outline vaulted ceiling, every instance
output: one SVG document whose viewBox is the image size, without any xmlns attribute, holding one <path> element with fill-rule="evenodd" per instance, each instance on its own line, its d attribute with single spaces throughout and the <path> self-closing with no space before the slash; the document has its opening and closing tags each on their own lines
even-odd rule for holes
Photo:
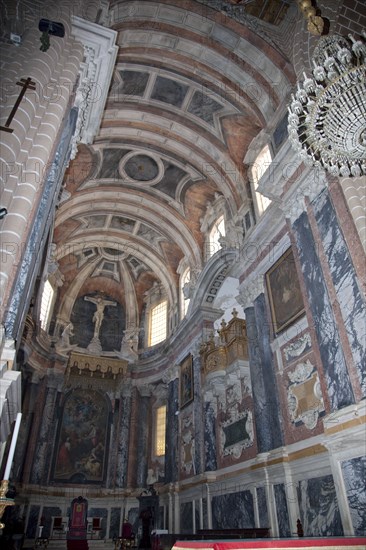
<svg viewBox="0 0 366 550">
<path fill-rule="evenodd" d="M 183 264 L 200 272 L 204 263 L 204 236 L 200 228 L 208 206 L 219 195 L 225 197 L 227 216 L 235 221 L 250 203 L 244 157 L 252 140 L 270 121 L 283 104 L 283 92 L 293 81 L 292 71 L 285 56 L 262 36 L 225 14 L 231 2 L 203 2 L 188 0 L 160 0 L 156 1 L 115 1 L 110 3 L 112 26 L 118 33 L 118 55 L 99 134 L 92 145 L 81 145 L 67 172 L 64 194 L 68 198 L 62 202 L 57 213 L 54 240 L 57 245 L 57 259 L 65 282 L 60 290 L 58 306 L 64 318 L 69 318 L 74 302 L 83 295 L 102 292 L 117 301 L 127 310 L 127 325 L 138 325 L 142 310 L 144 294 L 155 283 L 162 283 L 171 305 L 178 303 L 179 273 Z M 267 2 L 262 2 L 261 16 L 265 18 Z M 284 13 L 287 4 L 279 2 Z"/>
</svg>

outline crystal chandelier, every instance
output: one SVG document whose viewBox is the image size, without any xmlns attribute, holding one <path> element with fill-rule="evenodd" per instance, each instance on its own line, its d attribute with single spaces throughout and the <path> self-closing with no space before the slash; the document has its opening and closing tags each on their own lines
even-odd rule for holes
<svg viewBox="0 0 366 550">
<path fill-rule="evenodd" d="M 314 51 L 312 77 L 305 74 L 303 82 L 297 84 L 297 90 L 289 107 L 288 126 L 289 140 L 299 155 L 306 164 L 323 167 L 333 175 L 345 177 L 366 175 L 366 45 L 363 39 L 356 40 L 351 34 L 348 38 L 337 35 L 328 35 L 320 38 Z M 365 32 L 362 38 L 366 38 Z"/>
</svg>

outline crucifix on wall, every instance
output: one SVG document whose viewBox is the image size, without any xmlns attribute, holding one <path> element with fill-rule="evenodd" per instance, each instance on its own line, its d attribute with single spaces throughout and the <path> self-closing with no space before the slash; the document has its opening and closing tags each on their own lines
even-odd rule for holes
<svg viewBox="0 0 366 550">
<path fill-rule="evenodd" d="M 15 130 L 9 127 L 20 104 L 27 89 L 34 90 L 36 89 L 36 83 L 32 81 L 30 77 L 26 79 L 22 78 L 16 84 L 22 87 L 16 102 L 4 126 L 0 126 L 0 130 L 5 131 L 11 133 Z"/>
<path fill-rule="evenodd" d="M 94 352 L 100 352 L 102 348 L 101 347 L 99 336 L 101 327 L 104 317 L 104 311 L 106 306 L 115 306 L 118 304 L 114 301 L 104 299 L 100 296 L 96 297 L 85 296 L 84 300 L 94 303 L 96 306 L 96 311 L 95 311 L 92 319 L 94 324 L 94 333 L 93 338 L 88 347 L 88 350 Z"/>
</svg>

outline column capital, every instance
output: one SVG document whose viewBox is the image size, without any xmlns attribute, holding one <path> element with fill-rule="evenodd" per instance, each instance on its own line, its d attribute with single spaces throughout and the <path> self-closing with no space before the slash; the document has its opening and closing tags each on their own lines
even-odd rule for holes
<svg viewBox="0 0 366 550">
<path fill-rule="evenodd" d="M 252 307 L 254 301 L 260 294 L 264 293 L 264 276 L 265 275 L 261 274 L 249 280 L 245 280 L 239 287 L 239 294 L 236 298 L 244 310 L 249 307 Z"/>
</svg>

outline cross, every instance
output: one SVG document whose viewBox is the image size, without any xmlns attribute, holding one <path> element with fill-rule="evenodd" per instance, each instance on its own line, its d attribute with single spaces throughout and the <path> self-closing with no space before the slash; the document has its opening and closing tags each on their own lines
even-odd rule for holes
<svg viewBox="0 0 366 550">
<path fill-rule="evenodd" d="M 29 76 L 26 80 L 23 78 L 19 81 L 15 83 L 23 88 L 22 89 L 19 94 L 18 98 L 4 126 L 0 126 L 0 130 L 2 130 L 10 133 L 14 132 L 10 125 L 26 91 L 28 88 L 32 90 L 36 90 L 35 84 Z"/>
</svg>

